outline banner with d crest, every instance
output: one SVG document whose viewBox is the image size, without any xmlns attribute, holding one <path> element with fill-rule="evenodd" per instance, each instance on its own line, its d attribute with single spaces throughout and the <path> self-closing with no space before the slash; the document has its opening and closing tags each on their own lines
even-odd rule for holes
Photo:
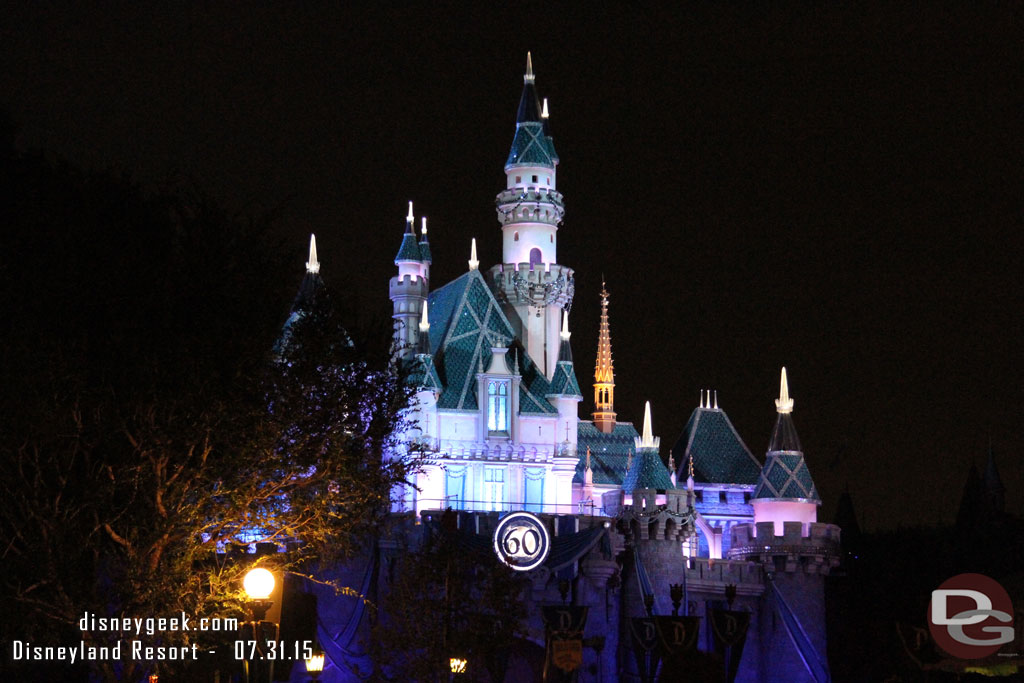
<svg viewBox="0 0 1024 683">
<path fill-rule="evenodd" d="M 725 661 L 726 677 L 727 683 L 732 683 L 735 679 L 741 659 L 750 620 L 750 612 L 711 608 L 707 612 L 714 645 L 714 651 Z"/>
<path fill-rule="evenodd" d="M 588 607 L 567 605 L 542 607 L 542 616 L 545 624 L 547 652 L 544 671 L 544 681 L 569 681 L 572 673 L 583 664 L 583 635 L 588 613 Z"/>
</svg>

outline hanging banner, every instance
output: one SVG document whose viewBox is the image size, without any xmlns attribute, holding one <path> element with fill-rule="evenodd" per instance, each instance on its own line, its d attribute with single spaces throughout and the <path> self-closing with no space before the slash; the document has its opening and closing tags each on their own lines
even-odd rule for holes
<svg viewBox="0 0 1024 683">
<path fill-rule="evenodd" d="M 741 659 L 750 620 L 750 612 L 711 608 L 707 612 L 715 651 L 725 662 L 727 683 L 732 683 L 735 679 Z"/>
<path fill-rule="evenodd" d="M 660 650 L 657 623 L 655 617 L 635 617 L 630 619 L 630 633 L 639 673 L 642 681 L 652 681 L 657 670 L 660 657 Z"/>
<path fill-rule="evenodd" d="M 583 665 L 583 635 L 588 614 L 588 607 L 568 605 L 542 607 L 542 617 L 545 624 L 546 638 L 546 656 L 544 681 L 560 680 Z M 558 669 L 553 671 L 552 666 Z"/>
</svg>

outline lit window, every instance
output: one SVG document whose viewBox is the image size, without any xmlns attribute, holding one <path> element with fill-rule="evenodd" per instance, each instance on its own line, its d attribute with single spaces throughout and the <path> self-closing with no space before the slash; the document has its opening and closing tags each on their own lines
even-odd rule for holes
<svg viewBox="0 0 1024 683">
<path fill-rule="evenodd" d="M 507 434 L 509 429 L 508 424 L 509 413 L 508 408 L 508 386 L 507 382 L 491 381 L 488 384 L 488 431 L 492 433 Z"/>
<path fill-rule="evenodd" d="M 503 509 L 505 501 L 505 472 L 504 468 L 494 467 L 486 467 L 484 470 L 484 494 L 485 509 L 489 510 L 498 511 Z"/>
</svg>

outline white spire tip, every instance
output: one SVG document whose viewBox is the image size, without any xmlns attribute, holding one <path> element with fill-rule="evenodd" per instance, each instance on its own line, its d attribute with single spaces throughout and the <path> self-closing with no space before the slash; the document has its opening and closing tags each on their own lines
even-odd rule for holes
<svg viewBox="0 0 1024 683">
<path fill-rule="evenodd" d="M 785 367 L 781 369 L 780 392 L 780 396 L 775 402 L 778 413 L 783 414 L 792 412 L 794 404 L 794 400 L 789 395 L 787 376 Z"/>
<path fill-rule="evenodd" d="M 544 97 L 543 102 L 541 116 L 544 119 L 548 119 L 549 117 L 548 98 Z"/>
<path fill-rule="evenodd" d="M 311 234 L 309 253 L 309 260 L 305 263 L 307 272 L 313 274 L 318 273 L 320 269 L 320 265 L 317 258 L 317 254 L 315 234 Z"/>
<path fill-rule="evenodd" d="M 471 256 L 468 263 L 470 270 L 477 270 L 479 266 L 479 261 L 477 258 L 477 251 L 476 242 L 475 238 L 472 238 L 471 247 Z"/>
<path fill-rule="evenodd" d="M 406 218 L 410 224 L 414 222 L 413 206 L 413 202 L 410 200 L 408 204 L 408 214 Z"/>
</svg>

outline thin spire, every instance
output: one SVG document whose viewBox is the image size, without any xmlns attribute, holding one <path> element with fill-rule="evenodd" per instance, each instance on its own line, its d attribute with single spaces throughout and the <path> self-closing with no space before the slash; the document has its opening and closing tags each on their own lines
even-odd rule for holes
<svg viewBox="0 0 1024 683">
<path fill-rule="evenodd" d="M 719 410 L 717 395 L 717 390 L 714 390 L 714 410 Z"/>
<path fill-rule="evenodd" d="M 586 450 L 586 463 L 585 470 L 591 470 L 591 453 L 589 445 Z"/>
<path fill-rule="evenodd" d="M 782 367 L 781 373 L 780 390 L 780 397 L 775 402 L 777 408 L 777 412 L 781 414 L 791 413 L 795 402 L 790 398 L 787 379 L 786 368 Z"/>
<path fill-rule="evenodd" d="M 603 433 L 611 433 L 614 428 L 616 417 L 614 410 L 614 371 L 611 347 L 608 308 L 609 293 L 602 277 L 601 304 L 601 311 L 598 348 L 594 378 L 594 397 L 595 409 L 593 413 L 593 421 L 596 427 Z"/>
<path fill-rule="evenodd" d="M 527 60 L 526 71 L 524 75 L 524 83 L 532 83 L 535 79 L 535 75 L 533 70 L 531 53 L 528 50 L 527 56 Z"/>
<path fill-rule="evenodd" d="M 549 116 L 548 98 L 544 97 L 543 102 L 541 116 L 542 119 L 548 119 L 550 115 Z"/>
<path fill-rule="evenodd" d="M 562 326 L 560 334 L 560 338 L 564 341 L 568 341 L 571 335 L 568 325 L 568 311 L 563 310 L 562 322 Z"/>
<path fill-rule="evenodd" d="M 309 253 L 309 260 L 305 263 L 307 273 L 315 274 L 319 272 L 320 268 L 320 265 L 317 258 L 317 254 L 315 234 L 311 234 Z"/>
<path fill-rule="evenodd" d="M 479 266 L 479 261 L 477 258 L 477 250 L 475 238 L 472 238 L 471 247 L 471 256 L 468 262 L 469 270 L 477 270 Z"/>
<path fill-rule="evenodd" d="M 421 231 L 422 237 L 422 241 L 427 241 L 427 217 L 423 216 L 421 220 L 422 221 L 421 225 L 422 225 Z"/>
<path fill-rule="evenodd" d="M 426 302 L 424 302 L 421 318 L 419 325 L 419 330 L 421 334 L 425 334 L 429 331 L 430 325 L 428 317 L 428 306 Z"/>
<path fill-rule="evenodd" d="M 627 472 L 632 469 L 633 457 L 633 451 L 632 448 L 629 452 L 627 460 Z"/>
<path fill-rule="evenodd" d="M 411 233 L 415 233 L 414 225 L 413 202 L 410 200 L 408 204 L 408 213 L 406 217 L 407 226 L 406 231 Z"/>
<path fill-rule="evenodd" d="M 635 445 L 637 449 L 644 448 L 652 448 L 657 449 L 660 444 L 660 438 L 653 436 L 651 417 L 651 409 L 650 402 L 646 400 L 645 405 L 643 429 L 641 437 L 635 439 Z"/>
</svg>

